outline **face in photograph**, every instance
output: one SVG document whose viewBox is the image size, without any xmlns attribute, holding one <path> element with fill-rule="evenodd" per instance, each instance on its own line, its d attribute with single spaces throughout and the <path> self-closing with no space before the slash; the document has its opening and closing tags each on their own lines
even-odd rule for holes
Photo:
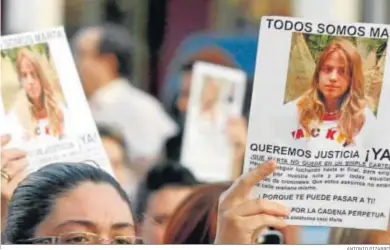
<svg viewBox="0 0 390 250">
<path fill-rule="evenodd" d="M 349 89 L 351 84 L 350 69 L 346 55 L 339 50 L 335 50 L 328 55 L 324 61 L 319 73 L 318 82 L 318 89 L 325 102 L 325 103 L 334 102 L 340 102 Z"/>
<path fill-rule="evenodd" d="M 38 105 L 41 101 L 42 97 L 42 91 L 43 93 L 41 81 L 34 66 L 32 61 L 25 57 L 23 57 L 19 63 L 20 80 L 23 88 L 28 98 L 33 103 L 37 103 Z"/>
<path fill-rule="evenodd" d="M 61 92 L 55 89 L 55 81 L 49 75 L 50 69 L 46 68 L 51 64 L 43 64 L 43 61 L 38 53 L 26 48 L 21 48 L 17 50 L 16 59 L 16 71 L 20 88 L 20 92 L 14 102 L 12 110 L 23 130 L 25 140 L 45 134 L 54 137 L 61 138 L 64 134 L 64 107 L 60 98 Z"/>
<path fill-rule="evenodd" d="M 202 92 L 201 99 L 202 112 L 207 112 L 214 109 L 218 101 L 220 93 L 220 83 L 217 79 L 209 77 L 206 77 Z"/>
<path fill-rule="evenodd" d="M 343 38 L 334 38 L 322 52 L 319 58 L 313 75 L 312 86 L 298 101 L 299 119 L 301 125 L 309 135 L 313 124 L 321 124 L 324 120 L 336 122 L 339 132 L 345 139 L 344 145 L 348 145 L 353 144 L 355 138 L 364 125 L 365 119 L 365 111 L 367 104 L 364 89 L 364 76 L 362 59 L 355 45 L 347 39 Z"/>
</svg>

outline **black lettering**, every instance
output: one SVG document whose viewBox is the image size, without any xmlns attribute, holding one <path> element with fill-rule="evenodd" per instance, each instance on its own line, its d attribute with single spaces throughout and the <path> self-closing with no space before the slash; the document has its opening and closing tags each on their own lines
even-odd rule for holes
<svg viewBox="0 0 390 250">
<path fill-rule="evenodd" d="M 357 33 L 357 28 L 354 26 L 349 26 L 347 31 L 349 36 L 355 36 Z"/>
<path fill-rule="evenodd" d="M 267 19 L 268 27 L 269 28 L 271 28 L 272 24 L 272 21 L 273 23 L 274 19 Z"/>
<path fill-rule="evenodd" d="M 302 32 L 304 28 L 304 23 L 300 22 L 296 22 L 295 25 L 294 29 L 296 30 L 294 31 L 301 32 Z"/>
<path fill-rule="evenodd" d="M 358 29 L 357 35 L 360 36 L 365 36 L 365 27 L 361 26 L 359 26 Z"/>
<path fill-rule="evenodd" d="M 331 34 L 331 35 L 335 34 L 336 31 L 336 27 L 333 25 L 327 25 L 326 28 L 326 32 L 327 34 Z"/>
<path fill-rule="evenodd" d="M 387 28 L 384 28 L 383 31 L 380 27 L 376 28 L 372 27 L 370 30 L 370 35 L 371 37 L 380 38 L 389 38 L 389 32 Z"/>
<path fill-rule="evenodd" d="M 379 153 L 383 150 L 381 149 L 377 149 L 377 150 L 374 148 L 372 148 L 372 150 L 374 154 L 374 159 L 377 160 L 379 156 Z"/>
<path fill-rule="evenodd" d="M 317 27 L 317 32 L 321 34 L 325 32 L 325 24 L 321 23 L 319 23 Z"/>
<path fill-rule="evenodd" d="M 380 37 L 381 31 L 381 29 L 379 28 L 375 28 L 373 26 L 370 30 L 370 36 L 372 37 L 376 37 L 376 38 Z"/>
<path fill-rule="evenodd" d="M 251 151 L 257 151 L 258 149 L 258 145 L 254 143 L 253 142 L 250 146 Z"/>
<path fill-rule="evenodd" d="M 294 26 L 295 26 L 293 22 L 288 20 L 286 20 L 284 30 L 289 31 L 293 30 Z"/>
<path fill-rule="evenodd" d="M 284 28 L 284 24 L 282 20 L 276 20 L 274 23 L 274 28 L 279 30 Z"/>
<path fill-rule="evenodd" d="M 312 32 L 312 23 L 305 23 L 305 32 Z"/>
<path fill-rule="evenodd" d="M 280 147 L 278 146 L 274 146 L 274 153 L 276 154 L 280 154 Z"/>
</svg>

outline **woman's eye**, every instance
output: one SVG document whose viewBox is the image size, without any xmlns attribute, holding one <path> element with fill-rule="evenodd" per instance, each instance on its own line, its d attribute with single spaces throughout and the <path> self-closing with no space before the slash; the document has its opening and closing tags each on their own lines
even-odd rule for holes
<svg viewBox="0 0 390 250">
<path fill-rule="evenodd" d="M 326 73 L 330 73 L 332 70 L 332 68 L 327 66 L 325 66 L 324 68 L 323 66 L 323 71 Z"/>
<path fill-rule="evenodd" d="M 116 243 L 114 244 L 132 244 L 132 243 L 131 239 L 121 238 L 116 238 L 114 242 Z"/>
<path fill-rule="evenodd" d="M 345 75 L 345 69 L 339 69 L 338 71 L 339 75 Z"/>
<path fill-rule="evenodd" d="M 86 237 L 80 236 L 76 236 L 78 237 L 73 237 L 66 240 L 66 243 L 71 244 L 79 244 L 88 243 L 89 241 Z"/>
<path fill-rule="evenodd" d="M 40 242 L 38 243 L 41 244 L 52 244 L 52 240 L 50 239 L 45 239 Z"/>
</svg>

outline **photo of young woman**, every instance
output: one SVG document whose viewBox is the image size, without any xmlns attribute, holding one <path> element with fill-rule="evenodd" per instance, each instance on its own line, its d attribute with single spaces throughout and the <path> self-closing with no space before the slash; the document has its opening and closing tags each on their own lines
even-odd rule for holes
<svg viewBox="0 0 390 250">
<path fill-rule="evenodd" d="M 16 56 L 15 65 L 19 88 L 16 98 L 7 114 L 7 123 L 9 132 L 12 136 L 13 140 L 20 142 L 27 142 L 36 139 L 47 141 L 48 140 L 60 140 L 66 136 L 67 111 L 64 103 L 61 102 L 60 93 L 54 92 L 54 86 L 43 67 L 36 52 L 26 48 L 17 49 Z"/>
<path fill-rule="evenodd" d="M 322 146 L 326 146 L 335 147 L 335 142 L 343 147 L 352 146 L 357 144 L 359 140 L 359 136 L 365 129 L 366 125 L 375 122 L 375 117 L 368 104 L 368 99 L 365 93 L 365 84 L 362 59 L 355 45 L 347 39 L 343 38 L 334 38 L 325 48 L 319 56 L 312 79 L 310 88 L 296 100 L 285 106 L 290 106 L 289 112 L 291 111 L 298 118 L 296 130 L 291 131 L 295 140 L 305 139 L 312 140 L 320 139 Z"/>
<path fill-rule="evenodd" d="M 200 116 L 204 119 L 214 122 L 218 113 L 218 101 L 220 100 L 221 90 L 221 85 L 218 79 L 206 76 L 205 79 L 201 95 L 200 106 L 201 104 L 200 112 Z"/>
</svg>

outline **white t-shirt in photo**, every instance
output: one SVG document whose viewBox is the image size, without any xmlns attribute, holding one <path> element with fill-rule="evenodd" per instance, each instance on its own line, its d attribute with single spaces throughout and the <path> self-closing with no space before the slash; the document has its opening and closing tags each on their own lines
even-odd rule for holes
<svg viewBox="0 0 390 250">
<path fill-rule="evenodd" d="M 60 107 L 64 117 L 63 132 L 61 137 L 50 135 L 48 127 L 49 122 L 48 118 L 38 120 L 37 129 L 36 127 L 37 135 L 33 138 L 29 138 L 28 131 L 20 124 L 19 118 L 14 110 L 12 110 L 6 115 L 5 120 L 5 131 L 2 133 L 8 134 L 12 136 L 11 142 L 6 147 L 11 147 L 24 148 L 25 144 L 31 142 L 36 143 L 41 145 L 45 144 L 49 144 L 57 142 L 66 137 L 72 134 L 72 126 L 74 126 L 70 124 L 77 122 L 72 120 L 70 111 L 63 105 L 60 105 Z"/>
</svg>

